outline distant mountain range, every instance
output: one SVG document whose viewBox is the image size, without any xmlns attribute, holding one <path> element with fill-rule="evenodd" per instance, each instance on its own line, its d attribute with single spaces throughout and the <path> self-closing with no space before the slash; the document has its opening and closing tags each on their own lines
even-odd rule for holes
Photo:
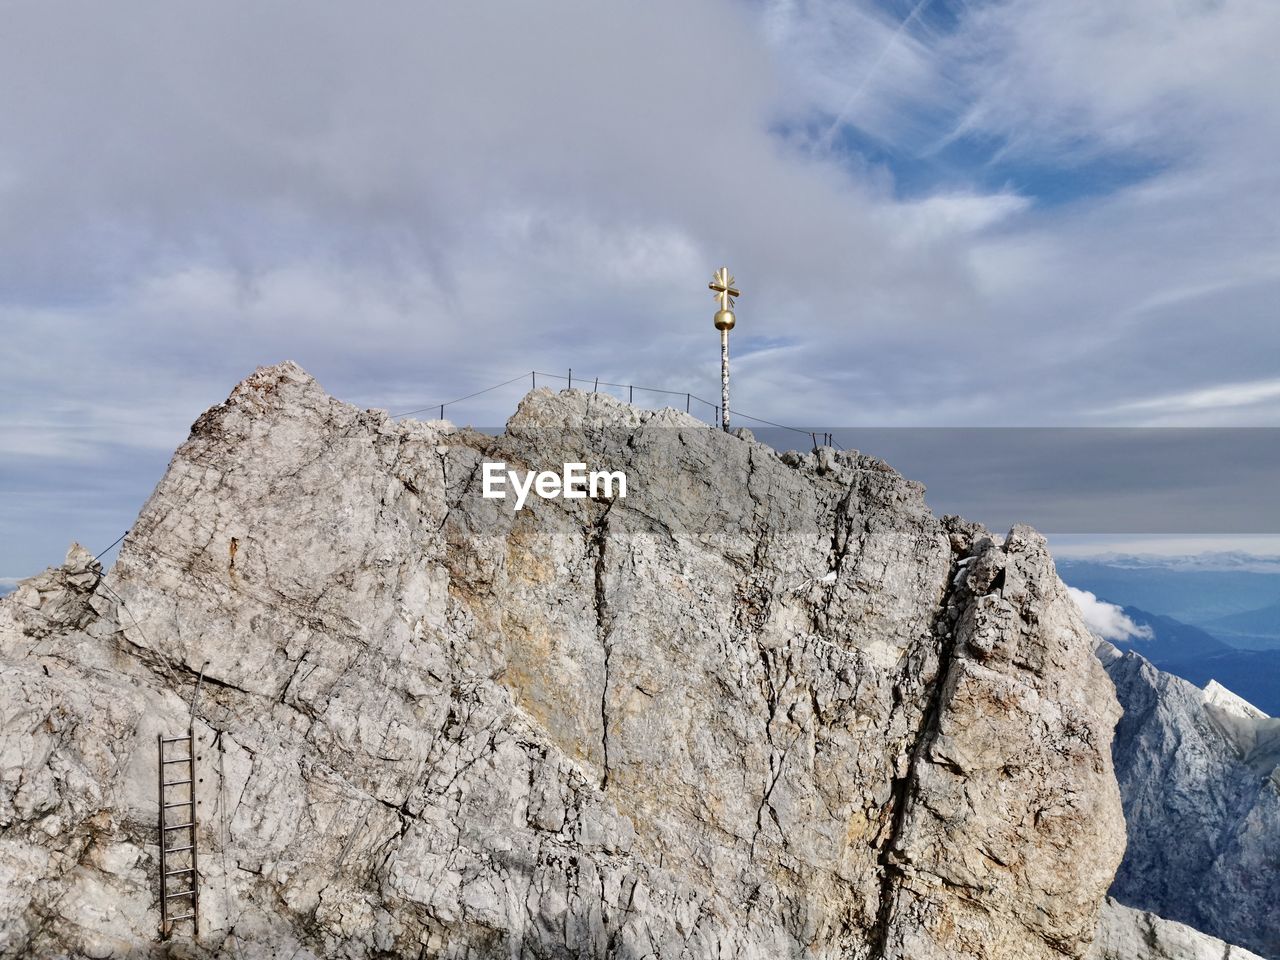
<svg viewBox="0 0 1280 960">
<path fill-rule="evenodd" d="M 1060 559 L 1056 564 L 1062 579 L 1070 585 L 1122 606 L 1132 606 L 1204 628 L 1225 641 L 1210 625 L 1224 618 L 1276 609 L 1280 602 L 1280 566 L 1271 558 L 1247 558 L 1243 555 L 1218 554 L 1196 566 L 1193 558 L 1159 558 L 1113 557 L 1086 560 Z M 1274 639 L 1270 646 L 1280 646 L 1280 632 L 1261 633 Z M 1241 634 L 1258 632 L 1251 626 L 1234 631 Z M 1225 558 L 1233 559 L 1235 565 L 1229 565 Z"/>
<path fill-rule="evenodd" d="M 1175 570 L 1186 571 L 1224 571 L 1270 573 L 1280 573 L 1280 556 L 1257 555 L 1239 551 L 1220 551 L 1177 556 L 1168 555 L 1111 553 L 1094 555 L 1088 560 L 1114 568 Z"/>
<path fill-rule="evenodd" d="M 1112 641 L 1119 650 L 1136 652 L 1157 667 L 1203 688 L 1212 681 L 1216 681 L 1271 716 L 1280 715 L 1280 649 L 1249 650 L 1233 647 L 1201 628 L 1170 617 L 1157 615 L 1133 606 L 1123 606 L 1124 612 L 1135 624 L 1149 628 L 1152 637 Z"/>
<path fill-rule="evenodd" d="M 1158 666 L 1165 662 L 1199 658 L 1233 652 L 1234 648 L 1201 628 L 1170 617 L 1151 613 L 1135 606 L 1122 606 L 1125 615 L 1137 625 L 1147 627 L 1152 635 L 1150 639 L 1139 638 L 1128 641 L 1118 641 L 1116 645 L 1124 649 L 1133 649 Z"/>
<path fill-rule="evenodd" d="M 1205 624 L 1216 636 L 1234 646 L 1252 649 L 1271 649 L 1280 647 L 1280 600 L 1259 608 L 1217 618 Z"/>
<path fill-rule="evenodd" d="M 1135 624 L 1150 628 L 1151 638 L 1138 636 L 1115 643 L 1119 649 L 1136 651 L 1157 667 L 1201 687 L 1213 679 L 1272 716 L 1280 715 L 1280 558 L 1237 553 L 1220 553 L 1186 557 L 1112 555 L 1083 560 L 1063 559 L 1056 562 L 1060 575 L 1070 586 L 1090 592 L 1100 600 L 1117 604 Z"/>
</svg>

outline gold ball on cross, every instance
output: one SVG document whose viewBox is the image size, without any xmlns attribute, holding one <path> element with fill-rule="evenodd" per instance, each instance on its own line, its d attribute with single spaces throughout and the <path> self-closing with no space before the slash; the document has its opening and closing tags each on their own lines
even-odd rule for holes
<svg viewBox="0 0 1280 960">
<path fill-rule="evenodd" d="M 736 322 L 735 314 L 731 310 L 725 309 L 721 309 L 715 314 L 714 323 L 717 330 L 731 330 L 734 326 Z"/>
</svg>

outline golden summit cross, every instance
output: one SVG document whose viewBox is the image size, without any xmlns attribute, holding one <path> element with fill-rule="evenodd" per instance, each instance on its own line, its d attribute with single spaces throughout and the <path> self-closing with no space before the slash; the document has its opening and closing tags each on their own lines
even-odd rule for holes
<svg viewBox="0 0 1280 960">
<path fill-rule="evenodd" d="M 730 310 L 735 304 L 735 298 L 741 296 L 740 291 L 734 287 L 735 280 L 729 273 L 727 267 L 722 267 L 713 275 L 713 279 L 709 284 L 709 289 L 715 292 L 717 298 L 720 302 L 721 310 Z"/>
</svg>

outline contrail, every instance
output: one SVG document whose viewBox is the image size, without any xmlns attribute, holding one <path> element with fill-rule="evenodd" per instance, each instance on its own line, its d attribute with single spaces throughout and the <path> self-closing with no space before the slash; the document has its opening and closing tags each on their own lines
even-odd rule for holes
<svg viewBox="0 0 1280 960">
<path fill-rule="evenodd" d="M 860 82 L 851 93 L 825 133 L 819 140 L 820 146 L 825 150 L 830 148 L 836 131 L 843 123 L 853 105 L 861 95 L 903 33 L 918 17 L 932 0 L 920 0 L 895 30 Z"/>
</svg>

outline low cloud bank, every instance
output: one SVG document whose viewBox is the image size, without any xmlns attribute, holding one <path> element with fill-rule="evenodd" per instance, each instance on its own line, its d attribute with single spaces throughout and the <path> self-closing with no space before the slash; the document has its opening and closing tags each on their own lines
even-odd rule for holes
<svg viewBox="0 0 1280 960">
<path fill-rule="evenodd" d="M 1099 600 L 1093 593 L 1068 586 L 1068 592 L 1080 611 L 1089 630 L 1101 639 L 1114 643 L 1153 639 L 1154 634 L 1149 626 L 1136 624 L 1118 605 Z"/>
</svg>

